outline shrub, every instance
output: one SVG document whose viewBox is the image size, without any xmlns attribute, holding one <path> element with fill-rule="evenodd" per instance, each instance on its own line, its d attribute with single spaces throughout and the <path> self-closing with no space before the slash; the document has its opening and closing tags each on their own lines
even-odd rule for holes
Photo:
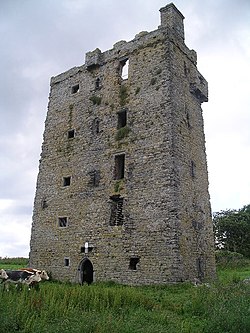
<svg viewBox="0 0 250 333">
<path fill-rule="evenodd" d="M 117 130 L 115 138 L 116 141 L 118 141 L 128 136 L 129 132 L 130 132 L 130 128 L 127 126 L 125 126 Z"/>
<path fill-rule="evenodd" d="M 93 103 L 95 105 L 100 105 L 101 103 L 101 97 L 99 97 L 95 95 L 94 95 L 89 98 Z"/>
<path fill-rule="evenodd" d="M 233 268 L 238 267 L 242 267 L 246 265 L 249 265 L 250 261 L 249 259 L 245 258 L 242 254 L 235 252 L 224 250 L 218 250 L 216 251 L 215 252 L 216 262 L 218 266 L 223 267 L 229 267 Z"/>
<path fill-rule="evenodd" d="M 14 258 L 7 257 L 3 257 L 5 258 L 0 257 L 0 264 L 14 265 L 18 265 L 27 266 L 28 264 L 29 259 L 28 258 L 20 257 L 12 257 Z"/>
<path fill-rule="evenodd" d="M 127 87 L 124 85 L 123 84 L 120 88 L 119 96 L 120 98 L 120 105 L 123 106 L 125 105 L 127 101 L 128 95 Z"/>
<path fill-rule="evenodd" d="M 116 193 L 123 189 L 124 181 L 123 179 L 116 181 L 114 185 L 114 192 L 116 192 Z"/>
</svg>

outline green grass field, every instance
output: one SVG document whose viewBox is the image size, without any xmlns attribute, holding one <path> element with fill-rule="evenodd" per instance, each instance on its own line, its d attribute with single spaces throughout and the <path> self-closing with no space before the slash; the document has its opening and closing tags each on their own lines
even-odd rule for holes
<svg viewBox="0 0 250 333">
<path fill-rule="evenodd" d="M 26 287 L 19 291 L 13 286 L 9 292 L 0 290 L 1 301 L 0 306 L 0 333 L 11 333 L 15 332 L 30 333 L 36 331 L 50 333 L 62 332 L 75 333 L 135 333 L 139 332 L 148 333 L 179 333 L 183 332 L 198 333 L 204 332 L 219 333 L 250 333 L 250 285 L 242 283 L 243 278 L 250 277 L 250 265 L 245 264 L 244 267 L 233 268 L 225 267 L 218 269 L 218 281 L 208 286 L 195 287 L 188 283 L 165 286 L 128 287 L 111 283 L 97 283 L 81 286 L 55 282 L 44 282 L 40 284 L 40 290 L 34 290 L 28 291 Z M 6 268 L 10 264 L 0 262 L 0 268 Z"/>
</svg>

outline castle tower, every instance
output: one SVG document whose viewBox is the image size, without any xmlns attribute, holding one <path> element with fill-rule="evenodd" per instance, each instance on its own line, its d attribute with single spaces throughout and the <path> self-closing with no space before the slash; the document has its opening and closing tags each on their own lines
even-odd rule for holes
<svg viewBox="0 0 250 333">
<path fill-rule="evenodd" d="M 51 79 L 51 89 L 43 142 L 34 208 L 31 240 L 30 265 L 48 270 L 54 278 L 73 282 L 112 281 L 127 284 L 159 284 L 198 279 L 203 280 L 214 278 L 215 271 L 212 224 L 208 188 L 207 168 L 201 103 L 208 101 L 207 82 L 196 68 L 196 52 L 188 49 L 184 42 L 183 16 L 172 3 L 160 10 L 162 23 L 157 30 L 150 32 L 141 32 L 130 42 L 120 41 L 110 50 L 102 52 L 98 49 L 86 54 L 85 64 L 71 69 Z"/>
</svg>

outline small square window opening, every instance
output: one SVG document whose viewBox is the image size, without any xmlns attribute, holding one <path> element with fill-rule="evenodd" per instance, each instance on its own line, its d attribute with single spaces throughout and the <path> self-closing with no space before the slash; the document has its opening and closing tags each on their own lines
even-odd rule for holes
<svg viewBox="0 0 250 333">
<path fill-rule="evenodd" d="M 58 225 L 60 228 L 64 228 L 68 226 L 68 217 L 59 217 L 58 220 Z"/>
<path fill-rule="evenodd" d="M 129 269 L 133 270 L 137 270 L 137 264 L 139 263 L 140 259 L 137 257 L 133 257 L 135 258 L 130 258 L 129 267 Z"/>
<path fill-rule="evenodd" d="M 79 84 L 72 86 L 71 91 L 72 94 L 74 94 L 78 92 L 79 90 Z"/>
<path fill-rule="evenodd" d="M 71 182 L 71 177 L 63 177 L 63 186 L 70 186 Z"/>
</svg>

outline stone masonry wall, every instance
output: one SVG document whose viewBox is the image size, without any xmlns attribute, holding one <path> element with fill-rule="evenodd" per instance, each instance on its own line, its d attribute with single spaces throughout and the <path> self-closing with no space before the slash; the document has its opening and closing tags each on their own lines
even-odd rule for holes
<svg viewBox="0 0 250 333">
<path fill-rule="evenodd" d="M 153 32 L 140 32 L 131 42 L 120 41 L 110 50 L 102 52 L 98 49 L 86 54 L 85 64 L 74 68 L 51 79 L 51 88 L 42 149 L 34 208 L 31 241 L 30 266 L 47 269 L 55 279 L 83 282 L 86 269 L 96 282 L 110 280 L 127 284 L 153 284 L 183 281 L 195 278 L 210 279 L 215 275 L 212 226 L 209 199 L 204 135 L 201 103 L 207 100 L 207 82 L 196 69 L 196 53 L 185 46 L 184 41 L 183 15 L 171 4 L 161 9 L 161 25 Z M 122 77 L 123 70 L 129 62 L 128 77 Z M 93 272 L 84 266 L 84 262 L 93 265 Z M 89 252 L 85 253 L 85 242 L 89 244 Z"/>
</svg>

